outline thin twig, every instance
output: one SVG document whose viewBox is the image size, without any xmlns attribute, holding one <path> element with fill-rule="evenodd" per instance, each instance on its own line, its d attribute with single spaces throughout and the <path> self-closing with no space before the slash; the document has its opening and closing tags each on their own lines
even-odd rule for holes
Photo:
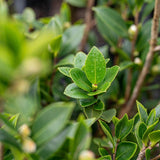
<svg viewBox="0 0 160 160">
<path fill-rule="evenodd" d="M 83 51 L 85 47 L 88 37 L 89 32 L 92 26 L 93 26 L 92 15 L 92 8 L 94 4 L 95 0 L 88 0 L 88 2 L 85 15 L 85 21 L 86 25 L 83 37 L 81 42 L 80 49 L 81 50 Z"/>
<path fill-rule="evenodd" d="M 117 143 L 115 147 L 115 151 L 113 155 L 113 160 L 116 160 L 116 156 L 117 148 L 119 142 L 117 140 Z"/>
<path fill-rule="evenodd" d="M 159 155 L 151 159 L 152 160 L 156 160 L 160 159 L 160 153 Z"/>
<path fill-rule="evenodd" d="M 136 32 L 133 38 L 131 45 L 131 61 L 135 60 L 134 59 L 134 55 L 136 42 L 138 34 L 138 29 L 139 17 L 139 13 L 138 10 L 135 16 L 135 23 L 137 30 L 136 28 Z M 127 102 L 130 96 L 131 90 L 132 76 L 132 69 L 129 69 L 127 77 L 127 82 L 125 94 L 125 102 Z"/>
<path fill-rule="evenodd" d="M 137 159 L 138 160 L 142 160 L 144 158 L 146 150 L 149 149 L 151 150 L 153 148 L 151 146 L 145 147 L 143 144 L 143 147 L 141 151 L 140 151 L 138 156 Z"/>
<path fill-rule="evenodd" d="M 154 52 L 156 52 L 160 51 L 160 44 L 158 47 L 157 45 L 154 49 Z"/>
<path fill-rule="evenodd" d="M 158 31 L 159 24 L 160 8 L 160 0 L 156 0 L 155 3 L 154 15 L 152 25 L 151 34 L 151 38 L 149 51 L 147 55 L 145 63 L 139 77 L 138 78 L 137 82 L 134 89 L 131 97 L 126 105 L 126 107 L 124 107 L 120 114 L 120 118 L 121 117 L 126 113 L 129 113 L 133 107 L 138 96 L 141 88 L 148 72 L 150 68 L 152 61 L 154 53 L 154 49 L 155 49 L 157 43 Z"/>
</svg>

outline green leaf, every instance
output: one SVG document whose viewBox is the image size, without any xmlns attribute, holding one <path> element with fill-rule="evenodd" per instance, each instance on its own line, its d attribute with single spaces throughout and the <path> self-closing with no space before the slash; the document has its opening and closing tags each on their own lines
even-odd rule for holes
<svg viewBox="0 0 160 160">
<path fill-rule="evenodd" d="M 91 97 L 86 94 L 88 93 L 79 88 L 73 83 L 71 84 L 69 84 L 65 89 L 64 93 L 67 97 L 68 96 L 72 98 L 81 99 L 88 99 Z"/>
<path fill-rule="evenodd" d="M 85 59 L 86 61 L 87 55 L 86 54 L 82 52 L 78 52 L 75 57 L 74 60 L 74 67 L 77 68 L 82 69 L 82 68 L 85 64 Z"/>
<path fill-rule="evenodd" d="M 70 127 L 67 128 L 57 135 L 57 136 L 52 139 L 47 143 L 38 149 L 37 154 L 43 159 L 47 159 L 55 153 L 62 145 L 66 139 L 67 136 L 70 130 Z"/>
<path fill-rule="evenodd" d="M 115 127 L 117 124 L 120 120 L 115 116 L 113 116 L 112 121 Z"/>
<path fill-rule="evenodd" d="M 112 160 L 110 155 L 105 155 L 107 156 L 104 156 L 98 159 L 99 160 Z"/>
<path fill-rule="evenodd" d="M 137 105 L 138 113 L 139 113 L 140 119 L 142 122 L 146 123 L 147 121 L 148 116 L 146 108 L 144 108 L 144 107 L 140 102 L 136 101 Z"/>
<path fill-rule="evenodd" d="M 68 22 L 72 21 L 71 20 L 71 11 L 69 5 L 65 4 L 67 3 L 62 3 L 60 11 L 60 16 L 62 20 L 63 23 Z"/>
<path fill-rule="evenodd" d="M 125 62 L 121 62 L 120 65 L 120 71 L 122 71 L 126 69 L 130 68 L 135 65 L 135 63 L 130 61 L 123 61 Z"/>
<path fill-rule="evenodd" d="M 87 118 L 96 118 L 96 120 L 100 118 L 103 112 L 102 110 L 96 110 L 92 108 L 94 107 L 88 106 L 90 107 L 85 107 L 84 110 L 85 114 Z"/>
<path fill-rule="evenodd" d="M 119 67 L 118 66 L 114 66 L 110 68 L 107 68 L 105 76 L 103 80 L 99 85 L 100 86 L 104 85 L 107 81 L 108 82 L 112 83 L 116 76 L 117 76 L 119 69 Z"/>
<path fill-rule="evenodd" d="M 138 144 L 141 150 L 143 146 L 142 139 L 142 138 L 144 134 L 147 129 L 147 127 L 145 123 L 143 122 L 138 122 L 136 125 L 135 130 L 135 134 Z"/>
<path fill-rule="evenodd" d="M 156 118 L 160 118 L 160 104 L 155 107 L 156 114 Z"/>
<path fill-rule="evenodd" d="M 69 67 L 58 67 L 58 70 L 64 75 L 70 78 L 70 72 L 71 68 Z"/>
<path fill-rule="evenodd" d="M 142 5 L 144 4 L 144 0 L 140 0 L 139 2 L 139 0 L 135 0 L 136 4 L 139 9 L 141 9 Z"/>
<path fill-rule="evenodd" d="M 89 53 L 86 60 L 85 65 L 85 72 L 88 79 L 92 84 L 97 84 L 103 80 L 106 72 L 106 67 L 105 60 L 102 54 L 98 49 L 99 48 L 93 47 L 92 48 Z"/>
<path fill-rule="evenodd" d="M 115 146 L 115 145 L 111 131 L 108 125 L 104 122 L 100 120 L 99 121 L 100 125 L 102 129 L 111 142 L 113 146 L 114 148 Z"/>
<path fill-rule="evenodd" d="M 89 93 L 87 94 L 90 96 L 99 95 L 97 94 L 105 93 L 110 86 L 112 84 L 109 82 L 107 82 L 105 83 L 99 87 L 98 88 L 97 90 Z"/>
<path fill-rule="evenodd" d="M 72 70 L 71 68 L 70 74 L 73 81 L 78 87 L 86 91 L 90 92 L 92 89 L 92 84 L 88 80 L 85 74 L 81 69 L 77 68 L 73 68 Z"/>
<path fill-rule="evenodd" d="M 85 26 L 83 25 L 77 25 L 73 26 L 65 30 L 65 32 L 63 34 L 61 48 L 59 52 L 59 55 L 62 56 L 69 54 L 76 50 L 77 50 L 78 46 L 80 43 L 82 39 L 84 31 Z"/>
<path fill-rule="evenodd" d="M 145 154 L 146 160 L 150 160 L 151 150 L 150 149 L 146 149 Z"/>
<path fill-rule="evenodd" d="M 102 6 L 104 7 L 95 7 L 94 10 L 96 13 L 96 19 L 98 27 L 98 29 L 103 37 L 108 41 L 110 45 L 112 45 L 116 46 L 118 41 L 118 37 L 128 37 L 128 31 L 126 25 L 124 21 L 121 17 L 119 13 L 118 14 L 115 10 Z"/>
<path fill-rule="evenodd" d="M 142 138 L 142 140 L 145 145 L 146 147 L 149 139 L 148 138 L 149 133 L 153 130 L 158 122 L 158 119 L 156 122 L 151 125 L 147 127 L 147 129 L 144 134 Z"/>
<path fill-rule="evenodd" d="M 97 102 L 93 105 L 93 109 L 98 110 L 104 110 L 105 107 L 103 102 L 101 100 L 97 100 L 99 101 Z"/>
<path fill-rule="evenodd" d="M 115 127 L 115 134 L 118 139 L 124 139 L 131 131 L 133 127 L 134 120 L 133 119 L 129 120 L 128 121 L 128 117 L 126 113 L 120 121 L 119 121 Z"/>
<path fill-rule="evenodd" d="M 19 144 L 17 140 L 11 135 L 7 132 L 2 129 L 0 129 L 0 142 L 2 142 L 15 148 L 16 148 L 21 151 L 20 145 Z"/>
<path fill-rule="evenodd" d="M 116 156 L 116 160 L 130 160 L 134 155 L 136 151 L 137 147 L 137 145 L 136 144 L 132 142 L 129 142 L 125 141 L 127 142 L 122 142 L 118 144 L 117 149 Z"/>
<path fill-rule="evenodd" d="M 149 138 L 151 142 L 151 147 L 152 147 L 158 143 L 159 141 L 160 143 L 160 130 L 156 130 L 158 131 L 154 131 L 149 134 Z"/>
<path fill-rule="evenodd" d="M 101 117 L 101 119 L 105 120 L 106 122 L 110 123 L 113 117 L 116 116 L 116 109 L 111 109 L 104 111 Z"/>
<path fill-rule="evenodd" d="M 104 156 L 108 155 L 108 151 L 107 153 L 106 149 L 102 148 L 98 148 L 98 151 L 101 156 Z"/>
<path fill-rule="evenodd" d="M 98 99 L 92 98 L 90 99 L 81 99 L 80 101 L 80 105 L 83 107 L 87 107 L 92 105 L 98 101 Z"/>
<path fill-rule="evenodd" d="M 149 115 L 147 121 L 147 125 L 151 125 L 157 120 L 156 117 L 156 110 L 154 109 L 153 108 Z"/>
<path fill-rule="evenodd" d="M 81 1 L 73 0 L 65 0 L 66 2 L 76 7 L 85 7 L 87 3 L 87 0 L 79 0 Z"/>
<path fill-rule="evenodd" d="M 38 115 L 33 123 L 32 131 L 33 137 L 33 138 L 37 144 L 38 145 L 40 145 L 47 141 L 53 137 L 57 134 L 63 129 L 67 122 L 72 112 L 74 105 L 74 103 L 70 103 L 58 102 L 50 105 L 41 111 Z"/>
</svg>

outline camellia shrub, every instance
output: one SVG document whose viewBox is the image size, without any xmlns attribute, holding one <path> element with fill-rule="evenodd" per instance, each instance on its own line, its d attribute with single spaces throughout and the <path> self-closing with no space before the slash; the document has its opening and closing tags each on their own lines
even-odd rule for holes
<svg viewBox="0 0 160 160">
<path fill-rule="evenodd" d="M 120 1 L 112 0 L 64 0 L 61 5 L 59 13 L 50 17 L 36 18 L 35 12 L 30 8 L 25 8 L 21 14 L 14 12 L 8 1 L 0 0 L 0 160 L 115 160 L 160 160 L 160 115 L 159 92 L 160 86 L 159 82 L 160 66 L 160 44 L 159 34 L 160 0 L 124 0 Z M 72 18 L 74 14 L 75 10 L 80 11 L 85 10 L 84 15 L 84 19 L 73 22 Z"/>
</svg>

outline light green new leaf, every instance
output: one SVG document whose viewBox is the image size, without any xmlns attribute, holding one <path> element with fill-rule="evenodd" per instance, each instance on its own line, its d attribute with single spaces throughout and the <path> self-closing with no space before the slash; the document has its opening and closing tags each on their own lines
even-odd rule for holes
<svg viewBox="0 0 160 160">
<path fill-rule="evenodd" d="M 2 142 L 6 144 L 16 148 L 21 151 L 20 145 L 16 139 L 11 135 L 9 133 L 2 129 L 0 129 L 0 142 Z"/>
<path fill-rule="evenodd" d="M 97 94 L 105 93 L 110 86 L 112 84 L 109 82 L 107 82 L 105 83 L 99 87 L 98 88 L 97 90 L 89 93 L 87 94 L 90 96 L 99 95 Z"/>
<path fill-rule="evenodd" d="M 151 142 L 151 146 L 153 147 L 155 145 L 159 142 L 160 142 L 160 130 L 155 130 L 157 131 L 154 131 L 149 134 L 149 138 Z"/>
<path fill-rule="evenodd" d="M 44 143 L 52 138 L 62 130 L 66 124 L 72 112 L 74 105 L 74 103 L 70 103 L 58 102 L 50 105 L 41 111 L 38 115 L 33 123 L 32 131 L 33 137 L 33 138 L 37 144 L 38 145 L 40 145 Z"/>
<path fill-rule="evenodd" d="M 146 108 L 144 108 L 144 107 L 140 102 L 136 101 L 137 105 L 138 113 L 139 113 L 140 119 L 142 122 L 146 123 L 147 121 L 148 116 Z"/>
<path fill-rule="evenodd" d="M 99 48 L 93 47 L 90 51 L 87 57 L 85 64 L 85 72 L 88 79 L 92 84 L 97 84 L 103 80 L 106 72 L 106 65 L 105 60 L 102 54 L 98 49 Z"/>
<path fill-rule="evenodd" d="M 117 147 L 116 158 L 116 160 L 130 160 L 134 155 L 136 151 L 137 147 L 137 145 L 135 143 L 131 142 L 124 141 L 124 142 L 119 143 Z"/>
<path fill-rule="evenodd" d="M 65 89 L 64 93 L 67 97 L 68 96 L 72 98 L 81 99 L 87 99 L 92 98 L 86 94 L 88 93 L 84 91 L 83 90 L 76 86 L 76 84 L 72 83 L 73 84 L 69 84 Z"/>
<path fill-rule="evenodd" d="M 114 148 L 115 146 L 115 145 L 112 135 L 111 131 L 108 125 L 104 122 L 100 120 L 99 121 L 100 125 L 102 129 L 111 142 L 113 146 Z"/>
<path fill-rule="evenodd" d="M 65 4 L 67 3 L 62 3 L 60 11 L 60 16 L 62 20 L 63 23 L 68 22 L 72 21 L 71 20 L 71 11 L 69 5 Z"/>
<path fill-rule="evenodd" d="M 58 70 L 64 75 L 68 77 L 70 77 L 70 72 L 71 68 L 69 67 L 58 67 Z"/>
<path fill-rule="evenodd" d="M 77 68 L 73 68 L 72 70 L 71 68 L 70 74 L 73 81 L 78 87 L 86 91 L 90 92 L 92 89 L 92 85 L 88 79 L 87 78 L 85 74 L 81 69 Z"/>
<path fill-rule="evenodd" d="M 75 57 L 74 60 L 74 67 L 77 68 L 82 69 L 82 68 L 85 64 L 85 59 L 86 61 L 87 55 L 86 54 L 82 52 L 78 52 Z"/>
<path fill-rule="evenodd" d="M 102 119 L 109 123 L 110 123 L 114 115 L 115 117 L 116 115 L 116 109 L 111 109 L 104 111 L 101 117 Z"/>
<path fill-rule="evenodd" d="M 133 119 L 129 120 L 128 121 L 128 117 L 126 113 L 120 121 L 119 121 L 115 127 L 116 136 L 118 139 L 122 139 L 126 137 L 131 131 L 133 127 L 134 120 Z"/>
</svg>

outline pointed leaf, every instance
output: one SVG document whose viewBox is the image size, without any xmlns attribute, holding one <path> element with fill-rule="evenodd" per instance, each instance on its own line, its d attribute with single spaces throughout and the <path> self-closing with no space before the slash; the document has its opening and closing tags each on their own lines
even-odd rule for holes
<svg viewBox="0 0 160 160">
<path fill-rule="evenodd" d="M 116 116 L 116 109 L 110 109 L 105 111 L 104 111 L 101 117 L 102 119 L 109 123 L 110 123 L 113 117 Z"/>
<path fill-rule="evenodd" d="M 104 110 L 104 103 L 100 100 L 97 101 L 99 102 L 96 102 L 93 106 L 94 109 L 97 110 Z"/>
<path fill-rule="evenodd" d="M 68 77 L 70 77 L 70 72 L 71 68 L 69 67 L 58 67 L 58 70 L 64 75 Z"/>
<path fill-rule="evenodd" d="M 83 107 L 87 107 L 92 105 L 98 101 L 98 99 L 92 98 L 90 99 L 81 99 L 80 101 L 80 105 Z"/>
<path fill-rule="evenodd" d="M 92 84 L 97 84 L 102 81 L 105 75 L 106 71 L 106 65 L 105 60 L 102 54 L 98 49 L 99 48 L 93 47 L 90 51 L 87 57 L 85 64 L 85 72 L 88 79 Z"/>
<path fill-rule="evenodd" d="M 102 148 L 98 148 L 98 151 L 101 156 L 104 156 L 108 155 L 108 151 L 107 153 L 106 149 Z"/>
<path fill-rule="evenodd" d="M 94 107 L 88 106 L 90 107 L 86 107 L 85 106 L 84 111 L 86 114 L 87 118 L 96 118 L 96 120 L 100 118 L 103 112 L 102 110 L 96 110 L 92 108 Z"/>
<path fill-rule="evenodd" d="M 88 93 L 84 91 L 78 87 L 73 83 L 71 84 L 69 84 L 65 89 L 64 93 L 67 97 L 68 96 L 72 98 L 81 99 L 87 99 L 91 97 L 86 94 Z"/>
<path fill-rule="evenodd" d="M 92 89 L 92 85 L 87 78 L 85 74 L 81 69 L 77 68 L 73 68 L 72 70 L 71 68 L 70 74 L 73 81 L 78 87 L 86 91 L 90 92 Z"/>
<path fill-rule="evenodd" d="M 153 108 L 149 115 L 147 121 L 147 125 L 152 125 L 156 120 L 156 110 L 154 109 Z"/>
</svg>

